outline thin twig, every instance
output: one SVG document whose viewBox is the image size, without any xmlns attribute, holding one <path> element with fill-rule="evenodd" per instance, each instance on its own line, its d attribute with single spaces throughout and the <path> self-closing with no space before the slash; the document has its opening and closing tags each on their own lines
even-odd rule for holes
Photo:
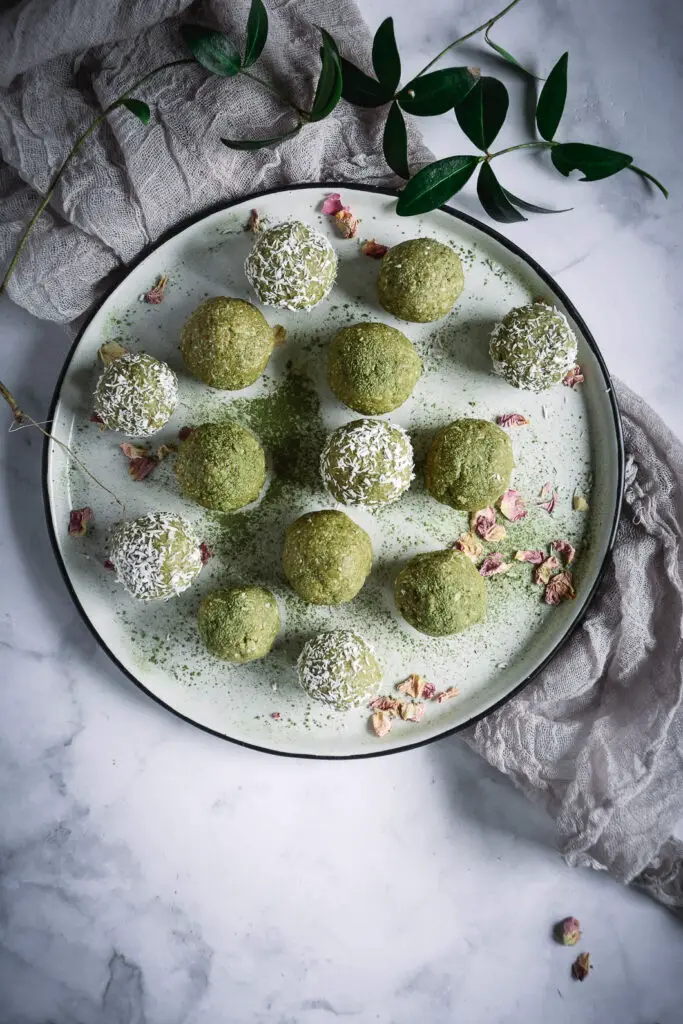
<svg viewBox="0 0 683 1024">
<path fill-rule="evenodd" d="M 413 78 L 418 78 L 425 74 L 428 70 L 452 49 L 482 31 L 490 29 L 494 24 L 515 7 L 519 0 L 512 0 L 502 11 L 479 26 L 466 34 L 460 37 L 446 47 L 417 74 Z"/>
<path fill-rule="evenodd" d="M 544 141 L 538 140 L 519 144 L 488 154 L 486 158 L 488 160 L 498 157 L 517 150 L 535 148 L 552 148 L 559 144 L 554 141 Z"/>
</svg>

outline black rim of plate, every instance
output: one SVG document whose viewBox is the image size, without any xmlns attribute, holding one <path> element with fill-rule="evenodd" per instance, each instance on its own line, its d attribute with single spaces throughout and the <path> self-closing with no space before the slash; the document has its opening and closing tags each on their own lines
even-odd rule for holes
<svg viewBox="0 0 683 1024">
<path fill-rule="evenodd" d="M 491 237 L 532 269 L 562 302 L 591 348 L 607 384 L 618 450 L 617 489 L 614 513 L 605 555 L 592 586 L 575 620 L 542 663 L 507 694 L 483 712 L 434 736 L 392 747 L 382 747 L 362 753 L 342 754 L 303 753 L 279 750 L 235 738 L 196 721 L 165 702 L 124 667 L 94 626 L 76 594 L 62 558 L 53 523 L 48 480 L 50 449 L 50 440 L 45 438 L 43 448 L 42 489 L 49 537 L 61 573 L 74 604 L 88 628 L 104 651 L 125 676 L 155 702 L 189 724 L 221 739 L 251 749 L 280 756 L 318 760 L 351 760 L 389 755 L 411 750 L 445 738 L 472 726 L 498 709 L 519 693 L 546 668 L 582 623 L 604 577 L 615 542 L 623 496 L 625 457 L 621 419 L 610 375 L 595 339 L 572 302 L 551 276 L 528 254 L 493 228 L 460 211 L 442 205 L 441 211 Z M 307 182 L 276 187 L 216 205 L 184 220 L 160 237 L 158 241 L 143 250 L 97 303 L 80 329 L 68 353 L 56 384 L 48 416 L 49 422 L 54 419 L 64 379 L 82 336 L 101 307 L 117 289 L 123 280 L 138 264 L 171 238 L 216 212 L 282 192 L 326 189 L 335 190 L 348 189 L 397 198 L 398 192 L 384 187 L 340 182 Z"/>
</svg>

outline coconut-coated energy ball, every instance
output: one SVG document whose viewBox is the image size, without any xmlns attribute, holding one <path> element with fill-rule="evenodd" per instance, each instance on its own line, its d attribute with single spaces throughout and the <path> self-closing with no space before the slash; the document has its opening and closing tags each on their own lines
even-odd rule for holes
<svg viewBox="0 0 683 1024">
<path fill-rule="evenodd" d="M 361 589 L 372 567 L 372 546 L 368 534 L 342 511 L 323 510 L 302 515 L 286 529 L 283 552 L 283 569 L 292 587 L 303 600 L 317 605 L 338 605 L 352 600 Z"/>
<path fill-rule="evenodd" d="M 458 510 L 471 512 L 493 505 L 509 486 L 511 474 L 515 464 L 510 439 L 504 430 L 489 421 L 474 419 L 460 419 L 439 430 L 431 445 L 427 457 L 425 480 L 427 488 L 434 498 Z"/>
<path fill-rule="evenodd" d="M 292 310 L 309 310 L 328 295 L 335 281 L 337 266 L 337 258 L 333 248 L 322 234 L 299 220 L 285 223 L 261 232 L 245 262 L 245 272 L 260 301 L 267 305 L 282 307 Z"/>
<path fill-rule="evenodd" d="M 405 620 L 417 630 L 431 636 L 444 636 L 461 632 L 484 618 L 486 611 L 486 587 L 483 579 L 469 558 L 457 551 L 447 550 L 424 553 L 414 556 L 400 572 L 395 583 L 395 598 L 398 609 Z"/>
<path fill-rule="evenodd" d="M 280 614 L 274 595 L 268 590 L 255 586 L 239 586 L 212 591 L 206 595 L 199 606 L 198 615 L 198 630 L 207 648 L 215 656 L 234 663 L 245 663 L 264 657 L 271 649 L 280 630 Z"/>
<path fill-rule="evenodd" d="M 121 521 L 112 531 L 110 554 L 117 578 L 131 595 L 142 601 L 166 600 L 182 592 L 194 582 L 202 567 L 200 543 L 191 525 L 179 515 L 154 513 L 132 520 Z"/>
<path fill-rule="evenodd" d="M 275 334 L 259 310 L 249 302 L 234 298 L 220 296 L 207 299 L 191 314 L 181 333 L 181 351 L 188 370 L 203 383 L 217 389 L 238 390 L 248 386 L 258 379 L 266 367 L 274 346 Z"/>
<path fill-rule="evenodd" d="M 441 319 L 449 313 L 463 289 L 464 277 L 461 261 L 451 247 L 429 238 L 418 238 L 405 241 L 391 247 L 382 260 L 378 281 L 378 296 L 381 304 L 388 312 L 401 319 L 414 322 L 429 322 Z"/>
<path fill-rule="evenodd" d="M 577 340 L 564 314 L 552 306 L 542 302 L 535 302 L 528 305 L 512 309 L 493 330 L 490 339 L 490 350 L 494 371 L 515 387 L 536 392 L 545 390 L 560 382 L 577 361 Z"/>
<path fill-rule="evenodd" d="M 382 670 L 372 646 L 354 631 L 337 630 L 322 633 L 307 642 L 297 661 L 300 685 L 310 697 L 340 711 L 360 706 L 377 694 L 382 677 Z"/>
<path fill-rule="evenodd" d="M 251 432 L 234 421 L 220 423 L 204 424 L 193 429 L 181 443 L 175 465 L 175 470 L 183 495 L 206 508 L 223 512 L 231 512 L 246 506 L 257 499 L 266 480 L 266 460 L 263 448 Z"/>
<path fill-rule="evenodd" d="M 411 394 L 422 372 L 422 363 L 414 346 L 401 331 L 381 323 L 361 323 L 341 329 L 332 340 L 328 360 L 328 381 L 332 391 L 339 400 L 352 409 L 366 415 L 376 415 L 392 411 L 404 403 Z"/>
<path fill-rule="evenodd" d="M 413 451 L 410 439 L 401 427 L 380 420 L 360 419 L 344 425 L 330 434 L 321 453 L 320 469 L 323 482 L 329 493 L 339 502 L 349 505 L 381 506 L 397 500 L 410 485 L 413 475 Z"/>
<path fill-rule="evenodd" d="M 133 437 L 147 437 L 161 429 L 172 416 L 178 401 L 178 385 L 176 375 L 166 363 L 158 360 L 147 354 L 127 352 L 106 365 L 99 378 L 94 393 L 94 412 L 108 429 L 119 431 Z"/>
</svg>

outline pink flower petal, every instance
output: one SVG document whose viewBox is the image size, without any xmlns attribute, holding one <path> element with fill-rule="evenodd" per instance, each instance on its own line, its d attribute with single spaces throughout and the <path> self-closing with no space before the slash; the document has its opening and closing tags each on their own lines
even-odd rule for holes
<svg viewBox="0 0 683 1024">
<path fill-rule="evenodd" d="M 69 535 L 73 537 L 78 537 L 86 534 L 88 522 L 92 520 L 93 516 L 92 508 L 88 507 L 70 510 L 68 530 Z"/>
<path fill-rule="evenodd" d="M 128 472 L 132 479 L 138 482 L 145 480 L 156 468 L 159 464 L 157 459 L 148 457 L 130 459 L 128 467 Z"/>
<path fill-rule="evenodd" d="M 110 559 L 106 559 L 103 563 L 103 568 L 104 566 L 105 570 L 111 571 L 115 570 L 115 566 L 112 560 Z"/>
<path fill-rule="evenodd" d="M 382 259 L 388 250 L 388 246 L 378 243 L 374 239 L 363 242 L 360 248 L 361 254 L 374 259 Z"/>
<path fill-rule="evenodd" d="M 530 420 L 520 413 L 510 413 L 498 416 L 496 421 L 498 425 L 504 428 L 515 426 L 522 426 L 530 424 Z"/>
<path fill-rule="evenodd" d="M 554 510 L 558 499 L 558 496 L 550 482 L 546 482 L 541 489 L 539 496 L 541 500 L 538 505 L 551 515 Z"/>
<path fill-rule="evenodd" d="M 390 712 L 397 714 L 400 706 L 402 702 L 395 698 L 388 695 L 380 695 L 372 700 L 367 707 L 372 710 Z"/>
<path fill-rule="evenodd" d="M 496 520 L 495 510 L 491 507 L 487 507 L 472 514 L 470 525 L 475 533 L 483 539 L 487 539 L 486 534 L 494 527 Z"/>
<path fill-rule="evenodd" d="M 552 547 L 564 560 L 567 565 L 571 564 L 574 560 L 576 552 L 574 547 L 568 540 L 556 540 L 552 542 Z"/>
<path fill-rule="evenodd" d="M 526 562 L 536 565 L 541 565 L 546 556 L 542 550 L 520 550 L 515 553 L 515 560 Z"/>
<path fill-rule="evenodd" d="M 150 455 L 150 449 L 146 446 L 137 446 L 129 442 L 125 442 L 119 445 L 119 446 L 125 457 L 129 460 L 144 458 Z"/>
<path fill-rule="evenodd" d="M 426 707 L 424 703 L 412 702 L 400 702 L 399 710 L 400 716 L 403 720 L 408 721 L 417 722 L 421 721 L 424 716 Z"/>
<path fill-rule="evenodd" d="M 257 234 L 260 230 L 260 216 L 257 209 L 252 209 L 246 225 L 246 230 Z"/>
<path fill-rule="evenodd" d="M 550 481 L 546 481 L 542 486 L 539 496 L 542 500 L 546 500 L 552 495 L 553 491 L 553 486 Z"/>
<path fill-rule="evenodd" d="M 344 208 L 335 213 L 335 223 L 342 237 L 348 239 L 355 237 L 358 230 L 359 221 L 351 212 L 349 208 Z"/>
<path fill-rule="evenodd" d="M 373 713 L 371 721 L 373 730 L 376 736 L 381 738 L 388 734 L 392 727 L 392 715 L 388 712 L 380 710 Z"/>
<path fill-rule="evenodd" d="M 454 544 L 455 549 L 461 552 L 473 561 L 482 555 L 484 550 L 482 545 L 477 539 L 474 533 L 470 532 L 464 532 Z"/>
<path fill-rule="evenodd" d="M 443 703 L 460 695 L 459 687 L 453 686 L 437 694 L 435 698 L 438 703 Z"/>
<path fill-rule="evenodd" d="M 499 507 L 502 514 L 510 521 L 515 522 L 524 519 L 528 514 L 524 500 L 519 492 L 514 489 L 509 489 L 504 492 L 499 502 Z"/>
<path fill-rule="evenodd" d="M 164 274 L 160 276 L 155 284 L 144 296 L 144 301 L 149 304 L 159 304 L 163 301 L 168 281 L 167 275 Z"/>
<path fill-rule="evenodd" d="M 427 681 L 417 674 L 412 674 L 405 680 L 397 685 L 397 690 L 413 698 L 431 699 L 435 692 L 436 688 L 434 684 Z"/>
<path fill-rule="evenodd" d="M 562 381 L 562 384 L 568 387 L 573 388 L 579 384 L 584 382 L 585 378 L 580 365 L 575 365 L 565 376 Z"/>
<path fill-rule="evenodd" d="M 281 713 L 279 712 L 272 712 L 270 715 L 271 718 L 275 720 L 280 720 L 281 718 Z"/>
<path fill-rule="evenodd" d="M 546 585 L 549 581 L 553 572 L 561 567 L 557 558 L 551 555 L 545 559 L 536 569 L 534 573 L 534 583 L 541 585 Z"/>
<path fill-rule="evenodd" d="M 205 542 L 202 542 L 200 545 L 201 561 L 203 566 L 207 564 L 209 560 L 213 557 L 213 552 Z"/>
<path fill-rule="evenodd" d="M 568 570 L 564 570 L 551 578 L 545 589 L 545 603 L 551 605 L 557 605 L 566 600 L 575 598 L 576 594 L 573 584 L 573 578 L 572 573 Z"/>
<path fill-rule="evenodd" d="M 321 212 L 325 215 L 334 215 L 344 209 L 340 194 L 338 193 L 334 193 L 327 196 L 323 202 L 321 208 Z"/>
<path fill-rule="evenodd" d="M 479 568 L 479 572 L 482 576 L 487 577 L 506 572 L 511 568 L 510 564 L 504 562 L 502 553 L 498 552 L 494 553 L 486 557 Z"/>
</svg>

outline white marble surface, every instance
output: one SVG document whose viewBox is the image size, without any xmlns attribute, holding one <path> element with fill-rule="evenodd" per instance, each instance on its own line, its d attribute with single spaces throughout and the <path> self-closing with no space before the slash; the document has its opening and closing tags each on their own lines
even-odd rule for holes
<svg viewBox="0 0 683 1024">
<path fill-rule="evenodd" d="M 683 930 L 665 911 L 603 875 L 566 868 L 554 850 L 551 825 L 455 738 L 391 758 L 348 763 L 297 762 L 256 754 L 205 735 L 160 710 L 110 665 L 70 603 L 52 556 L 44 524 L 40 487 L 40 437 L 28 429 L 3 438 L 0 517 L 0 780 L 2 791 L 0 875 L 0 1023 L 20 1024 L 314 1024 L 340 1017 L 391 1024 L 501 1023 L 679 1024 L 683 1014 Z M 679 325 L 683 222 L 680 117 L 683 11 L 673 0 L 643 4 L 638 0 L 526 0 L 496 34 L 515 54 L 550 65 L 565 48 L 571 55 L 570 127 L 586 139 L 624 148 L 672 187 L 668 205 L 629 174 L 591 186 L 556 182 L 534 157 L 511 158 L 504 182 L 527 197 L 577 207 L 573 213 L 511 227 L 507 233 L 556 275 L 591 325 L 612 370 L 644 395 L 679 435 L 683 434 Z M 69 340 L 66 330 L 32 320 L 6 302 L 0 305 L 2 373 L 31 411 L 45 411 Z M 449 39 L 477 23 L 494 6 L 476 2 L 415 4 L 363 0 L 371 26 L 393 12 L 409 71 L 417 69 Z M 568 978 L 572 953 L 549 941 L 550 924 L 567 913 L 580 917 L 596 969 L 582 986 Z M 427 122 L 427 141 L 440 156 L 463 150 L 462 137 L 451 119 Z M 500 141 L 509 145 L 523 137 L 512 121 Z"/>
</svg>

